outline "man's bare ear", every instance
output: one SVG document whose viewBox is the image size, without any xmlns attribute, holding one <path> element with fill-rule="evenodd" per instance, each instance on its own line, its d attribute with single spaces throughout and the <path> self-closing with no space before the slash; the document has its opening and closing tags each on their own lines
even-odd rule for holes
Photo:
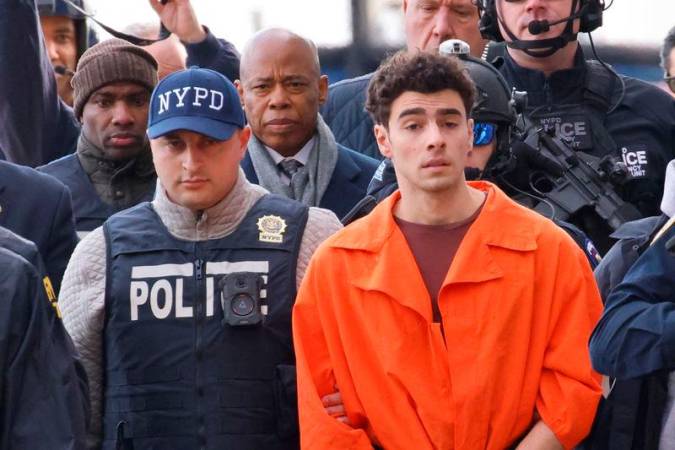
<svg viewBox="0 0 675 450">
<path fill-rule="evenodd" d="M 245 108 L 244 99 L 243 85 L 239 79 L 238 79 L 234 81 L 234 84 L 236 88 L 239 95 L 240 101 L 242 108 Z"/>
<path fill-rule="evenodd" d="M 402 11 L 405 16 L 406 13 L 409 5 L 407 0 L 403 0 L 402 3 Z"/>
<path fill-rule="evenodd" d="M 249 125 L 247 125 L 239 131 L 239 140 L 241 155 L 240 159 L 244 158 L 245 154 L 251 134 L 251 129 Z"/>
<path fill-rule="evenodd" d="M 388 134 L 388 131 L 384 125 L 380 124 L 375 124 L 373 130 L 380 153 L 387 158 L 391 158 L 392 156 L 391 145 Z"/>
<path fill-rule="evenodd" d="M 320 105 L 323 105 L 327 99 L 328 93 L 328 87 L 329 83 L 328 76 L 326 75 L 321 75 L 319 79 L 319 101 Z"/>
</svg>

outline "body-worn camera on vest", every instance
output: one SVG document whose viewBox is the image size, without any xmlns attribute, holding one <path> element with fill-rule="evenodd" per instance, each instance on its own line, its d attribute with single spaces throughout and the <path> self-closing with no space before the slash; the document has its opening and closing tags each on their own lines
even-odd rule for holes
<svg viewBox="0 0 675 450">
<path fill-rule="evenodd" d="M 223 276 L 219 282 L 219 286 L 221 291 L 221 304 L 224 314 L 223 325 L 236 326 L 250 326 L 259 324 L 263 322 L 266 308 L 261 299 L 261 292 L 263 284 L 263 278 L 259 273 L 247 272 L 236 272 Z"/>
</svg>

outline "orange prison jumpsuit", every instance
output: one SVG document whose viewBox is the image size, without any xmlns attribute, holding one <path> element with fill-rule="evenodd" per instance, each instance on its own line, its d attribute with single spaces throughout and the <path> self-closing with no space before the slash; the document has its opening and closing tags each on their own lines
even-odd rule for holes
<svg viewBox="0 0 675 450">
<path fill-rule="evenodd" d="M 589 432 L 601 393 L 598 374 L 592 372 L 587 343 L 603 307 L 588 263 L 580 249 L 565 232 L 540 215 L 516 204 L 495 186 L 486 182 L 471 182 L 472 186 L 489 193 L 482 210 L 462 241 L 438 296 L 445 337 L 432 321 L 431 300 L 403 234 L 393 220 L 392 211 L 401 194 L 394 193 L 370 214 L 329 238 L 314 255 L 294 306 L 293 323 L 297 362 L 301 443 L 303 449 L 371 449 L 373 443 L 387 449 L 423 450 L 432 449 L 500 450 L 519 440 L 535 422 L 535 410 L 566 448 L 576 446 Z M 339 422 L 325 413 L 319 398 L 333 392 L 337 384 L 353 428 Z"/>
</svg>

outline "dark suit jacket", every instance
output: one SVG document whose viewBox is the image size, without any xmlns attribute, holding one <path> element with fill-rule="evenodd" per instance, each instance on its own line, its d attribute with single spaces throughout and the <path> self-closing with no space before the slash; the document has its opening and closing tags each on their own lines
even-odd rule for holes
<svg viewBox="0 0 675 450">
<path fill-rule="evenodd" d="M 47 271 L 57 293 L 59 288 L 66 266 L 78 240 L 75 230 L 70 194 L 66 186 L 54 178 L 27 167 L 0 161 L 0 225 L 35 243 L 45 263 Z"/>
<path fill-rule="evenodd" d="M 338 144 L 338 160 L 329 184 L 320 202 L 319 207 L 331 210 L 340 218 L 350 211 L 366 194 L 367 187 L 379 163 L 374 159 L 356 152 Z M 247 152 L 241 164 L 248 180 L 253 183 L 258 184 L 259 180 L 252 163 L 250 156 Z"/>
</svg>

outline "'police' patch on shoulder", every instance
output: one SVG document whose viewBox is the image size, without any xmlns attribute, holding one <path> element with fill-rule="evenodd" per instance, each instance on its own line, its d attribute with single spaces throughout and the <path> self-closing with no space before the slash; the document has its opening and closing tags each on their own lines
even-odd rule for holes
<svg viewBox="0 0 675 450">
<path fill-rule="evenodd" d="M 287 226 L 285 220 L 279 216 L 271 215 L 266 215 L 261 217 L 257 221 L 257 225 L 260 232 L 259 237 L 259 241 L 273 243 L 283 243 L 283 234 L 285 231 Z"/>
</svg>

